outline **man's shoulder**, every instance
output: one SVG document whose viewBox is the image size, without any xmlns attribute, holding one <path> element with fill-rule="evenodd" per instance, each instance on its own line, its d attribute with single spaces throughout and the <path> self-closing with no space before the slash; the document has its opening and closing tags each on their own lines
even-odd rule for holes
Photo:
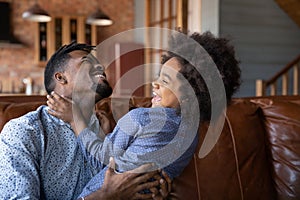
<svg viewBox="0 0 300 200">
<path fill-rule="evenodd" d="M 40 133 L 44 131 L 41 126 L 46 110 L 45 111 L 45 106 L 41 106 L 34 111 L 29 112 L 26 114 L 17 118 L 11 120 L 5 124 L 0 134 L 0 144 L 4 143 L 6 144 L 10 144 L 16 146 L 27 146 L 27 147 L 31 146 L 40 141 L 43 134 Z"/>
<path fill-rule="evenodd" d="M 17 118 L 15 118 L 9 121 L 8 123 L 21 121 L 30 122 L 38 120 L 36 119 L 40 119 L 42 118 L 46 116 L 44 115 L 48 115 L 47 112 L 47 107 L 44 105 L 43 105 L 39 107 L 35 110 L 29 112 Z"/>
<path fill-rule="evenodd" d="M 50 115 L 47 112 L 47 107 L 43 105 L 43 106 L 38 107 L 36 110 L 32 111 L 29 112 L 17 118 L 12 119 L 5 124 L 1 133 L 4 132 L 16 132 L 17 130 L 21 130 L 32 129 L 36 128 L 35 125 L 40 124 L 41 120 L 42 120 L 48 116 L 46 115 Z"/>
</svg>

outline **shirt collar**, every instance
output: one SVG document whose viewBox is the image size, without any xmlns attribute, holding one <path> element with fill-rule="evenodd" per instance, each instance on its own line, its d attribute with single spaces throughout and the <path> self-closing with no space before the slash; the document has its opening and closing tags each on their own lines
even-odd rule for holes
<svg viewBox="0 0 300 200">
<path fill-rule="evenodd" d="M 98 118 L 97 118 L 95 113 L 93 113 L 90 118 L 88 125 L 88 128 L 92 129 L 91 130 L 96 132 L 99 131 L 100 127 L 99 123 Z M 66 126 L 71 129 L 71 125 L 56 117 L 51 115 L 52 114 L 49 114 L 50 118 L 54 121 L 61 126 Z M 46 109 L 48 112 L 49 107 L 47 107 Z"/>
</svg>

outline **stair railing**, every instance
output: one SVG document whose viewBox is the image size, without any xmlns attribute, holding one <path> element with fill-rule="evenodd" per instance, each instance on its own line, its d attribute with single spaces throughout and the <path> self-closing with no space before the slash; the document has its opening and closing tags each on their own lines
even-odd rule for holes
<svg viewBox="0 0 300 200">
<path fill-rule="evenodd" d="M 270 92 L 269 92 L 271 96 L 278 95 L 278 90 L 277 83 L 281 80 L 282 82 L 281 95 L 288 95 L 289 93 L 289 74 L 292 69 L 292 95 L 298 95 L 299 93 L 299 73 L 300 59 L 300 55 L 295 59 L 289 63 L 280 71 L 274 76 L 268 80 L 261 80 L 263 79 L 256 80 L 256 96 L 263 96 L 267 95 L 267 90 L 270 89 Z"/>
</svg>

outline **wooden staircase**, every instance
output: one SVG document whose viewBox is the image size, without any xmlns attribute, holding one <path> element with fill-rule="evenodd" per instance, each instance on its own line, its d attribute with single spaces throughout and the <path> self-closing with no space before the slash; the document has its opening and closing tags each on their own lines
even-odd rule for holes
<svg viewBox="0 0 300 200">
<path fill-rule="evenodd" d="M 300 54 L 298 57 L 288 64 L 280 71 L 274 76 L 268 80 L 256 80 L 256 96 L 261 96 L 272 95 L 270 96 L 279 95 L 298 95 L 299 93 L 299 78 Z M 278 86 L 281 80 L 281 88 L 277 88 L 277 84 Z M 292 73 L 292 78 L 290 81 L 290 76 Z"/>
<path fill-rule="evenodd" d="M 284 10 L 291 19 L 300 27 L 300 11 L 299 13 L 300 7 L 300 1 L 298 0 L 275 0 L 275 1 L 279 6 L 280 7 Z"/>
</svg>

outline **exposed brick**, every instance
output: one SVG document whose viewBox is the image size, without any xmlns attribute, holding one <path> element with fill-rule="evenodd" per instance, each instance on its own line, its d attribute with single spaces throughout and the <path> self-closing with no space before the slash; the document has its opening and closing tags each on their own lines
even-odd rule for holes
<svg viewBox="0 0 300 200">
<path fill-rule="evenodd" d="M 23 12 L 35 3 L 35 0 L 24 0 L 20 1 L 2 0 L 3 1 L 11 2 L 11 25 L 14 36 L 20 40 L 25 45 L 21 48 L 5 47 L 0 47 L 0 80 L 2 83 L 2 89 L 10 93 L 13 88 L 15 92 L 23 91 L 22 90 L 24 86 L 22 82 L 23 79 L 29 76 L 34 78 L 35 91 L 43 90 L 43 73 L 44 69 L 37 64 L 34 60 L 35 53 L 34 42 L 37 33 L 33 31 L 35 26 L 35 22 L 25 21 L 22 17 Z M 114 24 L 108 27 L 98 27 L 98 41 L 99 43 L 113 35 L 133 28 L 134 20 L 134 12 L 133 14 L 134 7 L 133 0 L 85 0 L 87 1 L 79 0 L 37 0 L 41 7 L 48 11 L 50 15 L 88 15 L 96 10 L 97 6 L 98 6 L 114 20 Z"/>
</svg>

